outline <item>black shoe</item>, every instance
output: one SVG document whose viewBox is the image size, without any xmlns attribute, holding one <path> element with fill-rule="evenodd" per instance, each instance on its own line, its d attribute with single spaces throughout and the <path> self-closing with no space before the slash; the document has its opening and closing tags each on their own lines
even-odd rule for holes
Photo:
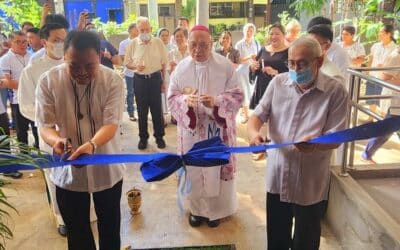
<svg viewBox="0 0 400 250">
<path fill-rule="evenodd" d="M 165 141 L 161 138 L 160 139 L 156 139 L 156 143 L 158 148 L 162 149 L 166 147 L 166 145 Z"/>
<path fill-rule="evenodd" d="M 16 179 L 18 179 L 22 177 L 23 175 L 21 172 L 17 171 L 13 172 L 4 173 L 2 174 L 6 177 L 10 177 Z"/>
<path fill-rule="evenodd" d="M 138 148 L 139 150 L 143 150 L 147 148 L 147 140 L 143 140 L 141 139 L 138 144 Z"/>
<path fill-rule="evenodd" d="M 212 228 L 218 227 L 220 223 L 220 220 L 218 219 L 214 220 L 211 220 L 207 221 L 208 226 Z"/>
<path fill-rule="evenodd" d="M 198 227 L 200 226 L 203 219 L 201 216 L 195 216 L 191 214 L 189 216 L 189 224 L 193 227 Z"/>
<path fill-rule="evenodd" d="M 137 118 L 133 115 L 132 115 L 129 117 L 130 121 L 137 121 Z"/>
<path fill-rule="evenodd" d="M 68 236 L 67 235 L 67 229 L 65 225 L 59 225 L 57 229 L 59 234 L 64 237 Z"/>
</svg>

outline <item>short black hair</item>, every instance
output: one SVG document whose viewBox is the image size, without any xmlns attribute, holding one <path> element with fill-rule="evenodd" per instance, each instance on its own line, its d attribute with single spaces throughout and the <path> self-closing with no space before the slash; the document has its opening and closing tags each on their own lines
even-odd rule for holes
<svg viewBox="0 0 400 250">
<path fill-rule="evenodd" d="M 189 19 L 186 17 L 182 16 L 177 19 L 179 20 L 185 20 L 189 25 Z"/>
<path fill-rule="evenodd" d="M 181 31 L 182 31 L 185 37 L 188 38 L 188 31 L 186 29 L 180 28 L 176 28 L 173 33 L 174 37 L 175 35 L 175 34 Z"/>
<path fill-rule="evenodd" d="M 65 52 L 71 47 L 79 51 L 81 51 L 89 49 L 94 49 L 99 55 L 100 51 L 100 39 L 98 35 L 92 32 L 86 31 L 72 31 L 70 32 L 69 32 L 64 42 L 64 52 Z"/>
<path fill-rule="evenodd" d="M 313 34 L 326 39 L 330 41 L 331 43 L 333 40 L 333 32 L 331 28 L 331 26 L 324 24 L 313 25 L 307 32 L 310 34 Z"/>
<path fill-rule="evenodd" d="M 23 27 L 28 25 L 34 27 L 33 23 L 29 21 L 26 21 L 21 24 L 21 29 L 25 28 Z"/>
<path fill-rule="evenodd" d="M 41 29 L 34 27 L 29 29 L 28 28 L 27 33 L 33 33 L 37 35 L 39 35 L 39 30 Z"/>
<path fill-rule="evenodd" d="M 285 33 L 285 28 L 281 23 L 277 22 L 273 24 L 269 27 L 268 31 L 270 31 L 274 28 L 278 28 L 284 35 Z"/>
<path fill-rule="evenodd" d="M 328 18 L 321 16 L 317 16 L 313 18 L 309 21 L 309 22 L 307 26 L 307 30 L 308 30 L 313 26 L 317 25 L 322 24 L 328 25 L 332 27 L 332 21 Z"/>
<path fill-rule="evenodd" d="M 386 33 L 390 33 L 390 37 L 393 42 L 396 43 L 396 39 L 394 37 L 394 26 L 390 24 L 385 24 L 382 28 Z"/>
<path fill-rule="evenodd" d="M 40 30 L 39 34 L 41 39 L 43 39 L 47 40 L 49 38 L 50 34 L 51 31 L 59 29 L 64 29 L 66 28 L 62 25 L 57 23 L 48 23 L 44 25 L 43 25 L 41 29 Z"/>
<path fill-rule="evenodd" d="M 345 25 L 347 26 L 344 26 L 342 30 L 347 32 L 353 36 L 354 35 L 356 31 L 354 26 L 350 25 Z"/>
<path fill-rule="evenodd" d="M 9 34 L 9 39 L 12 40 L 13 40 L 15 36 L 26 36 L 26 34 L 21 31 L 14 31 Z"/>
<path fill-rule="evenodd" d="M 128 26 L 128 31 L 129 31 L 134 28 L 136 28 L 137 24 L 136 26 L 136 23 L 133 23 Z"/>
<path fill-rule="evenodd" d="M 66 29 L 68 30 L 69 28 L 69 23 L 63 15 L 59 14 L 50 14 L 46 16 L 45 20 L 45 24 L 52 23 L 56 23 L 61 25 Z"/>
</svg>

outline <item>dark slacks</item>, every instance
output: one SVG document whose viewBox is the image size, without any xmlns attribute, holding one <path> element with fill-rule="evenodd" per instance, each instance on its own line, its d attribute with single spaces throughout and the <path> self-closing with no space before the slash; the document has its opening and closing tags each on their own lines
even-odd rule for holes
<svg viewBox="0 0 400 250">
<path fill-rule="evenodd" d="M 29 125 L 31 126 L 33 137 L 34 135 L 34 146 L 39 149 L 39 138 L 37 128 L 34 123 L 34 122 L 26 118 L 20 113 L 19 104 L 11 104 L 13 120 L 16 126 L 17 137 L 18 141 L 23 143 L 28 144 L 28 135 Z"/>
<path fill-rule="evenodd" d="M 281 202 L 279 194 L 275 194 L 267 193 L 267 226 L 268 248 L 270 250 L 286 250 L 290 249 L 295 250 L 318 250 L 320 244 L 321 224 L 321 220 L 325 212 L 327 201 L 323 201 L 309 206 L 303 206 L 291 203 Z M 292 228 L 293 218 L 295 219 L 294 234 L 292 238 Z"/>
<path fill-rule="evenodd" d="M 95 243 L 90 225 L 90 194 L 86 192 L 76 192 L 67 190 L 56 186 L 56 199 L 63 219 L 68 230 L 67 237 L 69 250 L 96 250 Z M 99 236 L 99 250 L 119 250 L 121 245 L 120 232 L 120 226 L 121 218 L 120 205 L 122 186 L 122 180 L 111 188 L 98 192 L 93 193 L 94 206 L 98 220 L 97 221 Z"/>
<path fill-rule="evenodd" d="M 161 86 L 162 82 L 161 73 L 153 73 L 150 78 L 135 74 L 134 79 L 134 89 L 138 115 L 139 132 L 139 136 L 141 140 L 146 140 L 149 138 L 147 121 L 149 109 L 151 113 L 154 132 L 153 136 L 157 139 L 161 139 L 165 135 L 163 118 L 161 102 Z"/>
<path fill-rule="evenodd" d="M 9 122 L 8 115 L 6 112 L 2 114 L 0 114 L 0 135 L 9 135 Z"/>
</svg>

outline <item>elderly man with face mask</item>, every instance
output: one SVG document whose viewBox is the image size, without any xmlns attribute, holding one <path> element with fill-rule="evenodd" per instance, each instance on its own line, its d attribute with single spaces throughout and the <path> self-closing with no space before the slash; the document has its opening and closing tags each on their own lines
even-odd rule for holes
<svg viewBox="0 0 400 250">
<path fill-rule="evenodd" d="M 210 32 L 205 26 L 197 25 L 191 30 L 188 43 L 190 55 L 181 61 L 171 75 L 170 84 L 168 92 L 168 102 L 171 113 L 177 120 L 177 130 L 178 153 L 182 154 L 187 152 L 196 142 L 218 136 L 228 145 L 232 146 L 236 144 L 235 118 L 243 99 L 243 94 L 233 66 L 228 59 L 212 51 L 212 42 Z M 190 214 L 189 221 L 191 226 L 196 227 L 205 221 L 211 228 L 219 225 L 221 219 L 234 213 L 237 207 L 235 184 L 235 157 L 233 156 L 228 164 L 221 166 L 209 168 L 202 168 L 186 166 L 187 174 L 186 173 L 187 182 L 179 185 L 191 185 L 191 190 L 188 196 Z"/>
<path fill-rule="evenodd" d="M 129 69 L 134 70 L 134 80 L 135 98 L 137 106 L 139 131 L 139 135 L 140 139 L 138 145 L 138 149 L 143 150 L 147 148 L 149 135 L 147 126 L 148 112 L 151 111 L 155 139 L 158 148 L 162 149 L 167 147 L 163 138 L 165 134 L 161 102 L 161 92 L 165 92 L 166 84 L 166 66 L 168 62 L 168 54 L 162 41 L 158 38 L 152 37 L 149 19 L 144 17 L 139 17 L 137 21 L 137 26 L 139 33 L 138 37 L 132 40 L 127 48 L 124 61 L 124 65 Z"/>
<path fill-rule="evenodd" d="M 269 137 L 273 143 L 298 142 L 293 146 L 270 150 L 266 168 L 267 216 L 268 249 L 302 249 L 317 250 L 319 246 L 321 229 L 320 222 L 325 210 L 328 194 L 330 175 L 330 158 L 333 149 L 340 145 L 334 144 L 311 144 L 307 142 L 312 138 L 344 129 L 349 102 L 348 94 L 343 85 L 335 78 L 327 76 L 320 70 L 323 60 L 321 48 L 318 42 L 313 38 L 308 36 L 300 38 L 293 42 L 289 49 L 288 60 L 289 72 L 277 75 L 271 82 L 259 104 L 250 118 L 248 124 L 249 139 L 252 145 L 259 145 L 265 142 L 266 135 L 260 133 L 260 129 L 263 124 L 268 122 L 269 130 Z M 292 223 L 295 217 L 294 236 L 292 239 Z"/>
<path fill-rule="evenodd" d="M 120 134 L 118 130 L 122 117 L 124 106 L 124 84 L 122 78 L 112 70 L 100 64 L 100 40 L 95 33 L 83 31 L 72 31 L 67 36 L 64 43 L 64 56 L 65 63 L 51 69 L 41 76 L 36 93 L 36 119 L 42 139 L 52 148 L 54 153 L 72 160 L 83 154 L 111 154 L 120 152 Z M 120 202 L 124 169 L 124 164 L 109 165 L 65 166 L 53 169 L 50 178 L 56 186 L 56 198 L 63 219 L 68 230 L 67 236 L 69 249 L 80 249 L 95 250 L 96 246 L 90 224 L 90 194 L 92 194 L 96 213 L 98 219 L 99 249 L 119 250 L 121 242 L 120 237 Z"/>
</svg>

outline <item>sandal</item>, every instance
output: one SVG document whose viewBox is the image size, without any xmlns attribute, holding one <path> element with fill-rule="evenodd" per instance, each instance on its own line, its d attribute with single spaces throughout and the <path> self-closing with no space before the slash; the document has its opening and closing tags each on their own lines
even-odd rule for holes
<svg viewBox="0 0 400 250">
<path fill-rule="evenodd" d="M 18 179 L 22 177 L 23 175 L 21 172 L 17 171 L 15 172 L 13 172 L 3 173 L 3 176 L 8 177 L 15 178 L 13 179 Z"/>
</svg>

